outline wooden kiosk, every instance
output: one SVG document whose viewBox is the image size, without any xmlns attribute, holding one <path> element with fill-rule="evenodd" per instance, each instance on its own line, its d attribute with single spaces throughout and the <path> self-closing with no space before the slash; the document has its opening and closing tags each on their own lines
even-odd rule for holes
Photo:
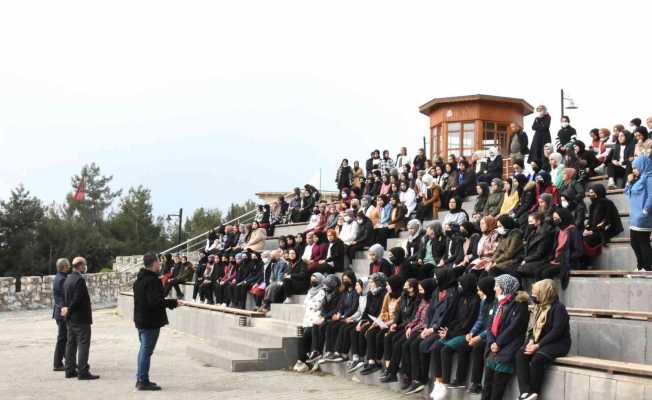
<svg viewBox="0 0 652 400">
<path fill-rule="evenodd" d="M 523 99 L 485 95 L 480 94 L 455 97 L 436 98 L 419 107 L 419 111 L 430 118 L 430 156 L 432 160 L 438 155 L 446 158 L 449 154 L 471 156 L 476 150 L 484 150 L 496 145 L 505 159 L 509 157 L 509 145 L 511 134 L 510 123 L 514 122 L 523 127 L 523 117 L 533 112 L 533 107 Z"/>
</svg>

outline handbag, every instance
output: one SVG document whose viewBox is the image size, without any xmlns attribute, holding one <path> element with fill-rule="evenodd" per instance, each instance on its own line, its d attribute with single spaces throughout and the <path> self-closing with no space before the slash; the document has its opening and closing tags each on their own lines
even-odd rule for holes
<svg viewBox="0 0 652 400">
<path fill-rule="evenodd" d="M 261 282 L 252 286 L 252 287 L 249 291 L 249 293 L 256 297 L 261 298 L 264 296 L 265 291 L 266 287 L 266 283 L 265 282 Z"/>
</svg>

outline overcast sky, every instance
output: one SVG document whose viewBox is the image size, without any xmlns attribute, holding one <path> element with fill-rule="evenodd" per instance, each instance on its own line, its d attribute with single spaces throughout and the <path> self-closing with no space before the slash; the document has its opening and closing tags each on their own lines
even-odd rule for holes
<svg viewBox="0 0 652 400">
<path fill-rule="evenodd" d="M 144 185 L 152 190 L 155 214 L 165 214 L 183 207 L 186 213 L 199 206 L 226 208 L 229 203 L 254 198 L 254 192 L 286 190 L 315 178 L 323 168 L 323 188 L 333 188 L 334 173 L 342 157 L 364 161 L 370 150 L 388 148 L 394 156 L 403 144 L 412 156 L 428 131 L 428 118 L 418 112 L 418 106 L 435 97 L 481 93 L 524 98 L 533 105 L 547 104 L 552 112 L 554 133 L 558 128 L 560 88 L 565 88 L 580 108 L 571 112 L 572 124 L 584 135 L 591 127 L 607 127 L 652 115 L 651 2 L 406 1 L 402 2 L 360 1 L 228 1 L 117 1 L 87 1 L 3 1 L 0 12 L 0 200 L 20 183 L 46 202 L 62 202 L 70 189 L 70 179 L 85 163 L 98 162 L 104 173 L 114 175 L 114 188 Z"/>
</svg>

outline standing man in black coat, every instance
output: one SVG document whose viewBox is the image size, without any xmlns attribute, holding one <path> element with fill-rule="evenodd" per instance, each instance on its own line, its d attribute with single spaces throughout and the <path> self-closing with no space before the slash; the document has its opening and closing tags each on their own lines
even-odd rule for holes
<svg viewBox="0 0 652 400">
<path fill-rule="evenodd" d="M 133 286 L 134 300 L 134 322 L 139 334 L 140 346 L 138 357 L 137 378 L 136 389 L 142 391 L 152 391 L 161 390 L 160 386 L 149 380 L 150 360 L 155 348 L 160 332 L 160 328 L 168 324 L 168 321 L 165 308 L 175 309 L 179 302 L 175 299 L 166 299 L 163 286 L 158 276 L 161 268 L 159 260 L 156 254 L 150 252 L 143 256 L 144 267 L 140 270 Z"/>
<path fill-rule="evenodd" d="M 92 312 L 90 298 L 85 280 L 82 275 L 87 269 L 86 260 L 82 257 L 74 257 L 73 262 L 73 272 L 67 276 L 64 285 L 64 306 L 61 310 L 61 315 L 66 318 L 67 330 L 67 339 L 65 359 L 65 374 L 66 378 L 78 377 L 79 380 L 94 380 L 100 377 L 90 373 L 88 361 L 91 337 Z"/>
<path fill-rule="evenodd" d="M 56 265 L 57 272 L 54 278 L 53 285 L 53 318 L 57 322 L 58 330 L 57 338 L 54 355 L 53 371 L 64 371 L 63 359 L 66 351 L 67 335 L 67 327 L 65 318 L 60 314 L 64 303 L 64 283 L 68 274 L 70 271 L 70 264 L 67 258 L 61 258 L 57 260 Z"/>
<path fill-rule="evenodd" d="M 543 151 L 544 145 L 551 142 L 550 128 L 551 118 L 547 111 L 546 107 L 544 105 L 540 105 L 536 108 L 537 116 L 533 122 L 532 129 L 534 130 L 534 134 L 529 154 L 528 163 L 535 161 L 539 166 L 543 165 L 544 158 Z"/>
</svg>

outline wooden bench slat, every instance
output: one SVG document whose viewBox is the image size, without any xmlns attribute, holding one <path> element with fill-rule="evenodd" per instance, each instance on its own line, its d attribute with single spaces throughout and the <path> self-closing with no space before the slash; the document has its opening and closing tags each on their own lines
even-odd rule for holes
<svg viewBox="0 0 652 400">
<path fill-rule="evenodd" d="M 185 306 L 204 309 L 214 311 L 216 311 L 255 318 L 260 318 L 265 317 L 265 313 L 255 311 L 245 310 L 217 305 L 212 305 L 197 303 L 192 302 L 183 300 L 178 300 L 179 304 Z"/>
<path fill-rule="evenodd" d="M 648 320 L 652 319 L 652 312 L 637 311 L 621 310 L 601 309 L 585 308 L 567 308 L 569 315 L 576 316 L 591 316 L 595 317 L 600 316 L 606 316 L 614 318 L 635 319 L 644 319 Z"/>
<path fill-rule="evenodd" d="M 629 374 L 647 376 L 652 376 L 652 366 L 644 364 L 631 363 L 625 362 L 607 360 L 580 356 L 568 356 L 555 359 L 556 364 L 593 369 L 602 370 L 612 374 L 618 372 Z"/>
</svg>

